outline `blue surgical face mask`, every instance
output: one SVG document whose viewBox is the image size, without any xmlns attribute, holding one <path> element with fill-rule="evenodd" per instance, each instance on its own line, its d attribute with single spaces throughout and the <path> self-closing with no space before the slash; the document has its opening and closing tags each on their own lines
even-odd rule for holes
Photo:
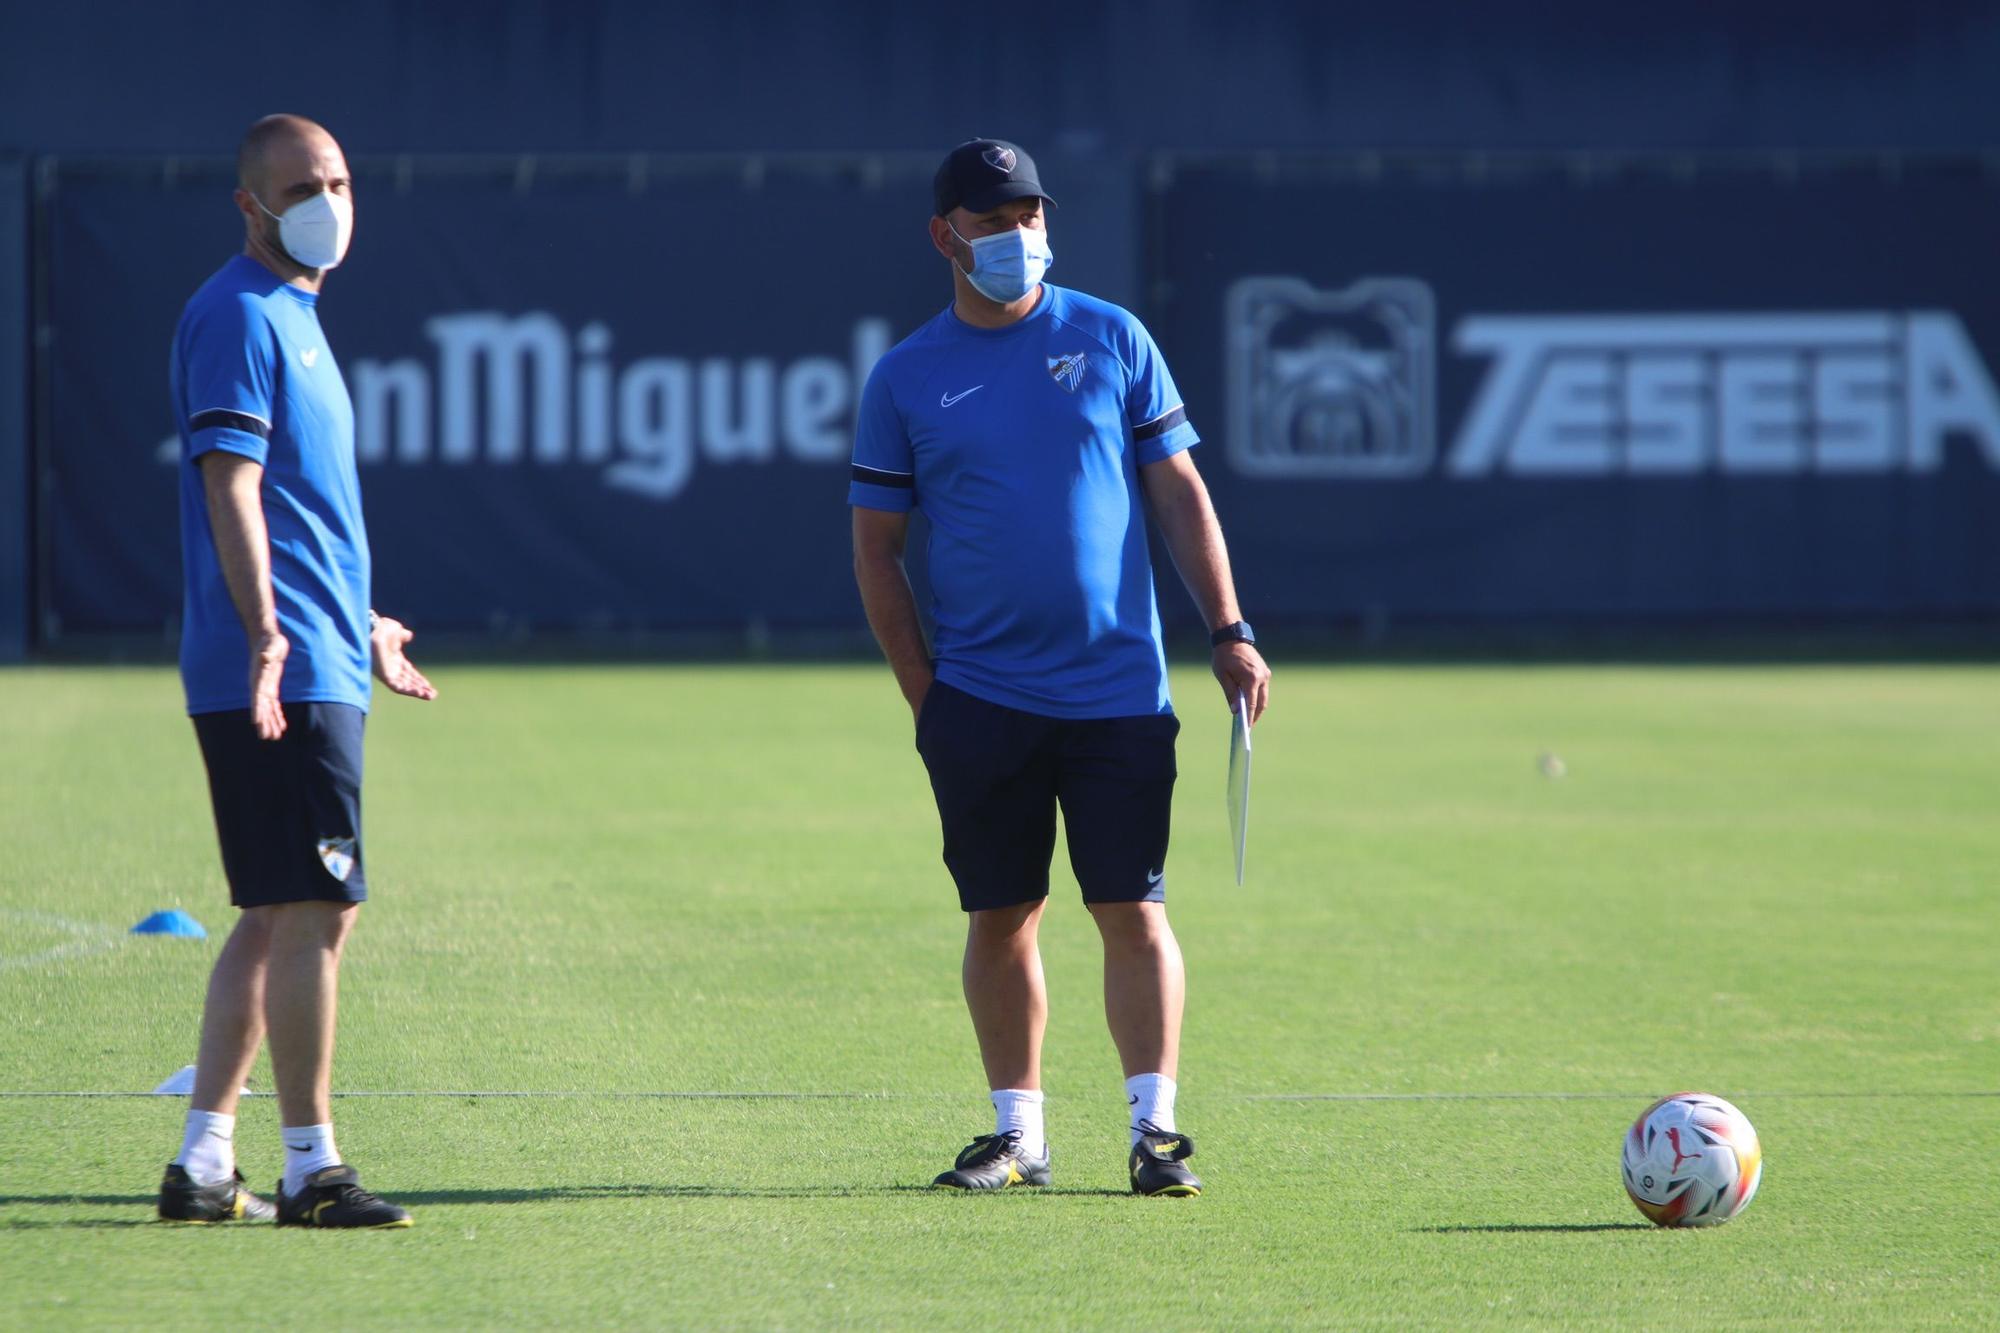
<svg viewBox="0 0 2000 1333">
<path fill-rule="evenodd" d="M 974 239 L 965 238 L 952 227 L 952 234 L 972 250 L 973 266 L 971 271 L 961 270 L 975 289 L 992 301 L 1005 305 L 1021 299 L 1034 289 L 1054 260 L 1044 231 L 1038 228 L 1014 227 L 995 234 Z"/>
</svg>

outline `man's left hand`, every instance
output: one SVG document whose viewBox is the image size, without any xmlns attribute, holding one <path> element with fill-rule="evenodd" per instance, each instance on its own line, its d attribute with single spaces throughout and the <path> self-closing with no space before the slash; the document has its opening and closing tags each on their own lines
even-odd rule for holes
<svg viewBox="0 0 2000 1333">
<path fill-rule="evenodd" d="M 1212 669 L 1234 713 L 1240 696 L 1249 708 L 1249 721 L 1254 726 L 1268 706 L 1271 671 L 1253 645 L 1240 642 L 1227 642 L 1213 649 Z"/>
<path fill-rule="evenodd" d="M 374 675 L 395 694 L 429 701 L 438 697 L 438 691 L 404 654 L 404 649 L 414 636 L 413 632 L 400 622 L 389 617 L 378 617 L 371 633 L 371 651 Z"/>
</svg>

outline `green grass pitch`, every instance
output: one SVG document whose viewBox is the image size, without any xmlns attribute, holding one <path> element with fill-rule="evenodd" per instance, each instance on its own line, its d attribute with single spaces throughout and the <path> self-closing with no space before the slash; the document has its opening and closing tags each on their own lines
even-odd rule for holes
<svg viewBox="0 0 2000 1333">
<path fill-rule="evenodd" d="M 124 929 L 154 908 L 183 905 L 218 934 L 229 924 L 195 744 L 164 669 L 31 669 L 0 673 L 0 1323 L 22 1326 L 278 1321 L 373 1325 L 1277 1327 L 1390 1325 L 1993 1326 L 2000 1323 L 2000 678 L 1995 668 L 1292 669 L 1279 661 L 1274 709 L 1260 732 L 1247 885 L 1233 885 L 1222 795 L 1227 716 L 1205 676 L 1177 674 L 1183 738 L 1170 900 L 1192 974 L 1180 1112 L 1209 1191 L 1196 1201 L 1138 1200 L 1125 1193 L 1121 1078 L 1101 1020 L 1096 940 L 1060 857 L 1044 940 L 1053 1002 L 1046 1071 L 1056 1188 L 963 1198 L 925 1188 L 990 1114 L 956 983 L 961 930 L 908 720 L 881 667 L 441 668 L 435 706 L 381 697 L 370 730 L 367 848 L 373 890 L 345 968 L 336 1116 L 340 1146 L 373 1186 L 417 1212 L 412 1232 L 353 1235 L 162 1227 L 149 1216 L 185 1103 L 144 1097 L 34 1098 L 24 1092 L 141 1092 L 193 1058 L 201 986 L 215 943 L 133 938 Z M 1655 1232 L 1625 1201 L 1615 1167 L 1621 1130 L 1652 1096 L 1687 1087 L 1729 1096 L 1755 1121 L 1767 1150 L 1764 1189 L 1742 1218 L 1713 1232 Z M 247 1174 L 266 1188 L 280 1166 L 274 1103 L 246 1101 L 237 1141 Z M 1568 764 L 1559 781 L 1536 772 L 1544 748 Z"/>
</svg>

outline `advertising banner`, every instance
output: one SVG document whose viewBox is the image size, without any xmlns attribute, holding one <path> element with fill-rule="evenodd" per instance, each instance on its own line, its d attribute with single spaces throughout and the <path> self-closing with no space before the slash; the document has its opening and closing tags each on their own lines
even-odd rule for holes
<svg viewBox="0 0 2000 1333">
<path fill-rule="evenodd" d="M 1278 160 L 1161 167 L 1150 192 L 1157 333 L 1210 447 L 1204 457 L 1250 612 L 1267 620 L 1578 620 L 1970 618 L 2000 610 L 2000 283 L 1992 257 L 2000 225 L 2000 177 L 1980 170 L 1625 164 L 1505 166 L 1470 158 L 1427 164 Z"/>
<path fill-rule="evenodd" d="M 863 630 L 851 569 L 846 493 L 855 402 L 876 358 L 950 301 L 950 277 L 927 237 L 932 159 L 614 159 L 362 164 L 356 168 L 357 233 L 347 262 L 328 277 L 318 314 L 352 397 L 377 605 L 422 628 L 500 635 Z M 48 428 L 42 441 L 42 637 L 170 629 L 180 604 L 174 428 L 167 382 L 168 349 L 184 301 L 243 244 L 229 163 L 131 165 L 59 163 L 42 200 L 49 240 Z M 1058 233 L 1063 272 L 1078 281 L 1130 287 L 1130 194 L 1124 182 L 1062 172 L 1076 225 Z"/>
<path fill-rule="evenodd" d="M 1142 174 L 1049 163 L 1058 280 L 1130 305 L 1148 321 L 1183 392 L 1253 622 L 1316 628 L 1402 623 L 1975 620 L 2000 609 L 2000 281 L 1988 256 L 2000 227 L 2000 178 L 1977 165 L 1854 164 L 1318 159 L 1157 160 Z M 948 280 L 926 237 L 928 158 L 732 158 L 379 161 L 357 167 L 357 240 L 321 299 L 320 317 L 353 399 L 378 606 L 421 627 L 496 636 L 860 632 L 844 500 L 854 403 L 874 359 L 948 300 Z M 228 163 L 46 163 L 39 176 L 36 602 L 38 638 L 172 632 L 180 597 L 167 348 L 186 297 L 241 245 Z M 1168 576 L 1162 614 L 1185 629 L 1191 612 Z"/>
</svg>

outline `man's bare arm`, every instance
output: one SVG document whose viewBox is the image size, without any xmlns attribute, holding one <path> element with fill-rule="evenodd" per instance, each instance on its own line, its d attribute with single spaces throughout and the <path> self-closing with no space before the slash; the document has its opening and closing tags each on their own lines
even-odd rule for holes
<svg viewBox="0 0 2000 1333">
<path fill-rule="evenodd" d="M 249 675 L 253 725 L 262 739 L 275 740 L 283 734 L 286 724 L 278 693 L 289 646 L 279 627 L 272 584 L 269 539 L 261 497 L 262 465 L 253 460 L 224 450 L 211 450 L 199 459 L 214 545 L 232 601 L 245 630 L 250 649 Z"/>
<path fill-rule="evenodd" d="M 932 656 L 924 637 L 915 599 L 903 562 L 909 524 L 909 514 L 875 510 L 857 506 L 852 509 L 855 574 L 868 622 L 914 715 L 918 714 L 933 680 Z"/>
<path fill-rule="evenodd" d="M 1152 514 L 1180 574 L 1211 631 L 1242 619 L 1223 535 L 1205 485 L 1186 450 L 1142 467 L 1139 476 Z M 1254 723 L 1268 706 L 1270 671 L 1253 645 L 1226 642 L 1212 650 L 1212 668 L 1233 710 L 1238 695 L 1249 701 L 1250 720 Z"/>
</svg>

